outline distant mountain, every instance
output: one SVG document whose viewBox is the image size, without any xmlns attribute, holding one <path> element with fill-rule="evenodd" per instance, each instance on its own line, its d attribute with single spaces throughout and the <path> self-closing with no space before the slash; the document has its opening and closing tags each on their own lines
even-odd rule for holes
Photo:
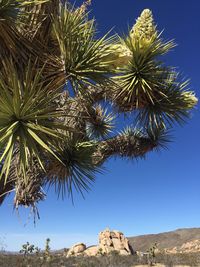
<svg viewBox="0 0 200 267">
<path fill-rule="evenodd" d="M 158 244 L 158 248 L 160 249 L 164 249 L 170 252 L 174 253 L 182 250 L 185 251 L 185 250 L 189 251 L 200 251 L 200 228 L 186 228 L 184 229 L 178 229 L 174 231 L 166 232 L 157 234 L 153 234 L 143 235 L 133 237 L 129 237 L 129 242 L 133 249 L 137 251 L 143 251 L 143 252 L 147 251 L 149 247 L 156 243 Z"/>
</svg>

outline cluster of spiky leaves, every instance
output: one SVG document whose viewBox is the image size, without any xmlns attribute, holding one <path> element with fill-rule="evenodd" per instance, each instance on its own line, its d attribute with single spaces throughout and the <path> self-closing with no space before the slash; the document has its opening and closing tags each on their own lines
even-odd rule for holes
<svg viewBox="0 0 200 267">
<path fill-rule="evenodd" d="M 87 122 L 86 126 L 86 130 L 88 135 L 90 139 L 99 139 L 107 137 L 112 133 L 112 129 L 114 128 L 114 121 L 115 117 L 113 113 L 109 112 L 108 111 L 108 110 L 103 108 L 102 105 L 98 104 L 97 106 L 93 107 L 90 113 L 90 121 Z"/>
<path fill-rule="evenodd" d="M 61 159 L 61 162 L 55 159 L 55 157 L 50 159 L 49 163 L 47 165 L 47 178 L 49 185 L 54 185 L 56 192 L 64 197 L 67 191 L 72 197 L 72 189 L 74 188 L 83 195 L 83 191 L 88 191 L 92 182 L 94 182 L 95 174 L 96 172 L 100 172 L 102 170 L 93 164 L 93 154 L 96 148 L 96 144 L 93 142 L 82 140 L 78 134 L 74 133 L 68 133 L 63 140 L 56 141 L 58 157 Z"/>
<path fill-rule="evenodd" d="M 1 168 L 0 177 L 0 203 L 2 203 L 6 195 L 13 191 L 15 192 L 14 202 L 15 208 L 21 205 L 32 207 L 33 211 L 37 213 L 36 203 L 44 199 L 45 195 L 43 190 L 44 186 L 54 186 L 57 194 L 63 196 L 67 193 L 72 196 L 73 189 L 82 192 L 89 189 L 90 184 L 94 181 L 96 172 L 99 172 L 104 161 L 112 156 L 119 156 L 127 158 L 143 158 L 146 153 L 156 148 L 166 146 L 168 138 L 165 130 L 176 122 L 182 122 L 197 102 L 194 93 L 188 90 L 188 81 L 180 81 L 174 69 L 165 65 L 160 58 L 175 46 L 173 41 L 164 42 L 156 29 L 151 11 L 144 10 L 127 36 L 123 37 L 106 35 L 98 38 L 96 32 L 95 20 L 91 19 L 87 9 L 92 1 L 86 1 L 77 9 L 67 1 L 49 0 L 32 0 L 26 1 L 0 0 L 0 157 Z M 130 112 L 136 123 L 140 123 L 140 131 L 133 126 L 119 133 L 115 129 L 116 113 Z"/>
<path fill-rule="evenodd" d="M 74 10 L 70 7 L 68 2 L 63 6 L 61 6 L 60 16 L 53 17 L 53 33 L 59 45 L 63 67 L 65 71 L 67 77 L 71 84 L 71 85 L 75 92 L 79 90 L 89 84 L 94 84 L 98 82 L 103 82 L 111 74 L 109 66 L 109 62 L 105 59 L 105 55 L 109 54 L 110 49 L 108 44 L 113 41 L 113 37 L 109 37 L 105 36 L 99 39 L 95 39 L 95 29 L 94 20 L 88 20 L 87 16 L 89 16 L 84 12 L 80 12 L 80 10 Z"/>
<path fill-rule="evenodd" d="M 131 30 L 128 37 L 124 39 L 119 38 L 119 41 L 130 53 L 126 63 L 119 66 L 118 71 L 119 75 L 113 78 L 117 85 L 113 91 L 113 99 L 115 104 L 120 112 L 136 111 L 138 114 L 136 121 L 140 123 L 145 127 L 149 127 L 152 129 L 158 129 L 160 126 L 166 128 L 176 122 L 181 123 L 185 117 L 189 116 L 189 111 L 197 102 L 197 100 L 192 92 L 188 91 L 188 81 L 182 81 L 175 69 L 164 64 L 161 60 L 161 56 L 169 52 L 175 45 L 173 41 L 164 42 L 161 37 L 161 35 L 156 31 L 156 27 L 153 20 L 152 14 L 150 10 L 144 10 Z"/>
</svg>

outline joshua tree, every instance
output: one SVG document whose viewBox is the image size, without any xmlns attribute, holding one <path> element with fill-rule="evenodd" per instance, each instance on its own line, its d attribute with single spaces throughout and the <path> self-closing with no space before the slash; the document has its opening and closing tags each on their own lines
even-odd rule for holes
<svg viewBox="0 0 200 267">
<path fill-rule="evenodd" d="M 27 243 L 22 245 L 22 249 L 18 252 L 22 254 L 23 254 L 24 257 L 26 257 L 31 254 L 35 253 L 37 250 L 34 245 L 31 245 L 28 241 Z"/>
<path fill-rule="evenodd" d="M 153 19 L 152 12 L 146 8 L 142 13 L 130 31 L 122 37 L 116 34 L 109 33 L 101 38 L 97 37 L 95 20 L 91 18 L 87 11 L 91 1 L 84 2 L 81 6 L 76 8 L 66 0 L 0 0 L 0 161 L 1 165 L 0 184 L 0 204 L 10 192 L 14 191 L 14 205 L 17 209 L 18 205 L 31 206 L 35 212 L 37 202 L 44 199 L 45 194 L 42 188 L 47 185 L 54 186 L 58 194 L 72 193 L 73 189 L 80 191 L 88 190 L 90 184 L 94 181 L 96 172 L 101 171 L 101 167 L 106 160 L 113 156 L 135 159 L 144 157 L 146 153 L 167 145 L 169 139 L 168 132 L 174 124 L 184 122 L 197 102 L 195 95 L 188 88 L 188 81 L 183 81 L 174 68 L 165 65 L 162 61 L 162 56 L 169 52 L 175 45 L 173 41 L 165 42 L 158 31 Z M 115 124 L 121 113 L 128 124 L 125 129 L 120 129 Z"/>
<path fill-rule="evenodd" d="M 158 249 L 157 244 L 156 242 L 155 244 L 154 244 L 147 250 L 148 256 L 148 265 L 153 266 L 156 262 L 156 250 Z"/>
<path fill-rule="evenodd" d="M 50 261 L 51 257 L 50 251 L 51 249 L 50 248 L 50 244 L 49 246 L 50 242 L 50 239 L 48 238 L 47 237 L 45 245 L 44 258 L 46 261 Z"/>
</svg>

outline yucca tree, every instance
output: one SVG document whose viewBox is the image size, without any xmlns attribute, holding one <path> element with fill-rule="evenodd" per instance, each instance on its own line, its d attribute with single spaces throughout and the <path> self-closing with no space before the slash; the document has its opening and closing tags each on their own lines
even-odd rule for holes
<svg viewBox="0 0 200 267">
<path fill-rule="evenodd" d="M 174 124 L 184 122 L 197 102 L 194 93 L 188 89 L 188 81 L 183 81 L 173 67 L 166 66 L 162 60 L 162 56 L 170 51 L 175 45 L 173 41 L 165 42 L 157 30 L 151 11 L 146 8 L 142 13 L 129 33 L 123 37 L 109 34 L 97 39 L 95 20 L 89 18 L 88 9 L 90 1 L 84 2 L 81 7 L 75 8 L 69 1 L 49 0 L 30 0 L 26 1 L 0 0 L 0 161 L 1 165 L 0 184 L 0 205 L 10 192 L 14 192 L 14 204 L 16 208 L 20 205 L 29 206 L 37 213 L 36 203 L 46 197 L 43 189 L 47 186 L 54 186 L 58 195 L 72 194 L 74 188 L 81 192 L 88 190 L 95 177 L 96 172 L 100 172 L 104 162 L 112 156 L 135 159 L 144 157 L 146 153 L 162 147 L 166 147 L 169 140 L 168 132 Z M 119 113 L 128 114 L 127 126 L 124 130 L 115 126 Z"/>
</svg>

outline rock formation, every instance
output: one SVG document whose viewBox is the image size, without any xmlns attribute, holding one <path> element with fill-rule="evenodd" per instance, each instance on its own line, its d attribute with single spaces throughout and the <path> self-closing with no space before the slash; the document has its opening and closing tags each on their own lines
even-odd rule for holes
<svg viewBox="0 0 200 267">
<path fill-rule="evenodd" d="M 200 252 L 200 240 L 194 240 L 192 241 L 186 242 L 181 245 L 182 246 L 177 246 L 169 249 L 165 249 L 165 253 L 173 254 L 180 253 L 195 253 Z"/>
<path fill-rule="evenodd" d="M 67 254 L 67 257 L 75 255 L 79 255 L 80 254 L 86 250 L 86 245 L 83 243 L 79 243 L 77 244 L 76 244 L 70 248 Z"/>
<path fill-rule="evenodd" d="M 99 248 L 103 255 L 109 253 L 113 251 L 117 251 L 122 255 L 128 255 L 132 254 L 128 239 L 124 236 L 124 234 L 118 231 L 114 230 L 115 231 L 109 231 L 111 230 L 107 229 L 99 233 Z"/>
<path fill-rule="evenodd" d="M 97 246 L 92 246 L 88 247 L 84 252 L 84 255 L 89 256 L 95 256 L 100 255 L 99 247 Z"/>
<path fill-rule="evenodd" d="M 82 255 L 89 256 L 96 256 L 101 255 L 108 254 L 114 251 L 115 251 L 121 255 L 130 255 L 134 253 L 132 248 L 129 243 L 128 239 L 124 236 L 124 234 L 120 232 L 115 230 L 111 232 L 108 228 L 103 231 L 99 233 L 99 243 L 97 246 L 93 246 L 86 248 L 85 244 L 81 243 L 74 245 L 68 252 L 66 257 Z"/>
</svg>

